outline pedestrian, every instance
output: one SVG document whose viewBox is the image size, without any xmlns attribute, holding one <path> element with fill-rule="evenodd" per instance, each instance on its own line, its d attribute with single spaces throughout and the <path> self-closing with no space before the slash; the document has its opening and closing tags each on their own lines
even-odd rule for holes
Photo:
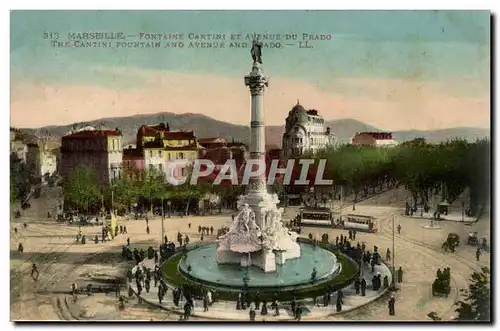
<svg viewBox="0 0 500 331">
<path fill-rule="evenodd" d="M 363 278 L 362 277 L 361 284 L 361 294 L 362 296 L 366 296 L 366 290 L 367 284 L 365 279 Z"/>
<path fill-rule="evenodd" d="M 479 261 L 480 260 L 481 250 L 480 248 L 477 248 L 476 253 L 476 261 Z"/>
<path fill-rule="evenodd" d="M 186 301 L 185 305 L 184 306 L 184 314 L 183 316 L 184 320 L 188 320 L 188 319 L 191 314 L 191 308 L 190 301 Z"/>
<path fill-rule="evenodd" d="M 24 248 L 22 244 L 23 243 L 19 243 L 18 247 L 18 251 L 19 253 L 23 253 Z"/>
<path fill-rule="evenodd" d="M 145 285 L 146 293 L 149 293 L 150 289 L 150 280 L 151 282 L 150 278 L 146 278 L 145 281 Z"/>
<path fill-rule="evenodd" d="M 205 295 L 203 299 L 203 304 L 204 312 L 208 312 L 208 308 L 209 304 L 207 295 Z"/>
<path fill-rule="evenodd" d="M 123 234 L 123 227 L 121 224 L 119 227 L 119 233 L 122 234 Z"/>
<path fill-rule="evenodd" d="M 389 311 L 389 315 L 394 316 L 395 314 L 395 300 L 394 296 L 390 296 L 392 297 L 389 300 L 388 305 Z"/>
<path fill-rule="evenodd" d="M 188 223 L 188 227 L 190 230 L 191 226 L 191 223 Z"/>
<path fill-rule="evenodd" d="M 355 287 L 356 294 L 359 294 L 360 293 L 360 289 L 361 283 L 359 279 L 360 278 L 357 278 L 354 283 Z"/>
<path fill-rule="evenodd" d="M 19 233 L 18 232 L 18 230 L 16 226 L 14 229 L 15 234 Z"/>
<path fill-rule="evenodd" d="M 37 281 L 39 276 L 39 272 L 36 265 L 37 264 L 33 264 L 32 266 L 31 277 L 35 280 L 33 281 Z"/>
<path fill-rule="evenodd" d="M 214 229 L 212 225 L 210 228 L 210 234 L 213 235 Z"/>
<path fill-rule="evenodd" d="M 149 236 L 150 232 L 150 229 L 148 224 L 146 228 L 146 232 Z"/>
<path fill-rule="evenodd" d="M 390 261 L 391 259 L 391 253 L 389 249 L 390 248 L 387 248 L 386 253 L 386 261 Z"/>
<path fill-rule="evenodd" d="M 262 302 L 261 315 L 263 315 L 264 316 L 268 314 L 267 304 L 266 301 L 264 301 Z"/>
<path fill-rule="evenodd" d="M 164 244 L 167 244 L 168 242 L 168 238 L 166 234 L 164 237 Z"/>
<path fill-rule="evenodd" d="M 92 292 L 92 284 L 88 284 L 86 288 L 87 294 L 87 296 L 91 296 Z M 119 289 L 118 292 L 119 294 Z"/>
<path fill-rule="evenodd" d="M 399 235 L 401 231 L 401 224 L 398 224 L 397 231 Z"/>
<path fill-rule="evenodd" d="M 256 313 L 253 307 L 252 306 L 249 312 L 250 321 L 255 321 Z"/>
<path fill-rule="evenodd" d="M 116 297 L 120 297 L 120 285 L 118 280 L 115 280 L 115 293 Z"/>
<path fill-rule="evenodd" d="M 355 240 L 356 238 L 357 231 L 355 230 L 353 230 L 352 235 L 352 240 Z"/>
<path fill-rule="evenodd" d="M 349 240 L 352 240 L 352 232 L 350 229 L 348 232 L 348 236 Z"/>
<path fill-rule="evenodd" d="M 99 240 L 98 241 L 98 237 L 96 234 L 94 238 L 94 243 L 97 244 L 98 244 Z"/>
<path fill-rule="evenodd" d="M 200 239 L 202 241 L 204 241 L 204 236 L 202 232 Z"/>
<path fill-rule="evenodd" d="M 128 236 L 127 241 L 127 246 L 130 246 L 130 239 Z"/>
<path fill-rule="evenodd" d="M 200 224 L 198 227 L 198 233 L 201 234 L 202 228 Z"/>
<path fill-rule="evenodd" d="M 126 234 L 127 234 L 127 229 L 125 225 L 123 227 L 123 233 Z"/>
<path fill-rule="evenodd" d="M 27 229 L 27 223 L 23 223 L 24 230 L 25 229 Z"/>
<path fill-rule="evenodd" d="M 398 271 L 397 272 L 398 283 L 402 283 L 403 279 L 403 272 L 402 267 L 399 267 Z"/>
<path fill-rule="evenodd" d="M 302 316 L 302 310 L 303 312 L 301 305 L 299 304 L 296 309 L 296 311 L 295 318 L 298 320 L 296 321 L 300 321 Z"/>
</svg>

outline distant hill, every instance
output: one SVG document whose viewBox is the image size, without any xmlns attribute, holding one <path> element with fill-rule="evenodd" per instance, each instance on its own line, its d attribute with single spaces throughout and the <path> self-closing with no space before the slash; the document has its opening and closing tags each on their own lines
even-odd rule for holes
<svg viewBox="0 0 500 331">
<path fill-rule="evenodd" d="M 143 124 L 169 123 L 172 130 L 189 130 L 194 129 L 198 138 L 223 137 L 249 143 L 250 131 L 248 126 L 231 124 L 199 114 L 188 113 L 184 114 L 161 113 L 123 117 L 107 118 L 61 126 L 51 126 L 35 129 L 20 129 L 23 133 L 50 135 L 61 137 L 71 130 L 75 124 L 80 125 L 86 125 L 111 129 L 118 128 L 123 132 L 125 144 L 135 143 L 135 139 L 138 128 Z M 472 140 L 485 137 L 490 137 L 490 130 L 470 127 L 461 127 L 432 131 L 393 131 L 394 136 L 397 141 L 411 140 L 417 137 L 422 137 L 430 141 L 441 141 L 456 137 Z M 349 142 L 354 133 L 365 131 L 386 131 L 353 119 L 327 120 L 325 126 L 330 128 L 340 142 Z M 284 126 L 266 126 L 266 145 L 276 145 L 281 146 L 282 135 L 284 131 Z"/>
</svg>

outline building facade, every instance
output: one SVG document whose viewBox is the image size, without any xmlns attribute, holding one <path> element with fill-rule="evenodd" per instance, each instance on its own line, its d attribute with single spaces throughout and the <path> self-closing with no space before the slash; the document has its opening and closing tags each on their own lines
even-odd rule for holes
<svg viewBox="0 0 500 331">
<path fill-rule="evenodd" d="M 396 146 L 397 144 L 392 135 L 392 133 L 388 132 L 358 132 L 352 137 L 351 142 L 352 145 L 367 147 L 389 147 Z"/>
<path fill-rule="evenodd" d="M 44 183 L 48 178 L 53 176 L 58 170 L 59 160 L 59 148 L 60 142 L 54 141 L 39 140 L 37 143 L 27 143 L 26 163 L 31 175 L 35 178 L 41 178 Z"/>
<path fill-rule="evenodd" d="M 119 130 L 85 130 L 72 133 L 62 137 L 61 152 L 61 173 L 64 178 L 68 178 L 72 170 L 80 166 L 85 166 L 93 169 L 96 173 L 98 182 L 106 186 L 112 181 L 120 178 L 123 156 L 122 135 Z"/>
<path fill-rule="evenodd" d="M 286 119 L 285 132 L 282 139 L 282 145 L 283 155 L 287 157 L 292 157 L 301 155 L 307 152 L 313 153 L 326 148 L 334 143 L 335 136 L 330 132 L 330 128 L 325 128 L 325 122 L 322 116 L 319 115 L 318 111 L 313 109 L 307 110 L 298 102 L 290 111 Z"/>
<path fill-rule="evenodd" d="M 139 128 L 137 135 L 136 150 L 144 158 L 144 169 L 150 171 L 155 171 L 161 174 L 166 174 L 170 163 L 181 160 L 185 161 L 192 162 L 198 157 L 198 151 L 200 146 L 193 130 L 189 131 L 171 131 L 169 124 L 159 123 L 161 124 L 153 126 L 143 125 Z M 174 170 L 173 177 L 185 176 L 187 172 L 186 167 L 180 167 Z"/>
</svg>

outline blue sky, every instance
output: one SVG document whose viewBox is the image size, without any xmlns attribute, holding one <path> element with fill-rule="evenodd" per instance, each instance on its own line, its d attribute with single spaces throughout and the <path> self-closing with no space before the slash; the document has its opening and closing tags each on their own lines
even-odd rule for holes
<svg viewBox="0 0 500 331">
<path fill-rule="evenodd" d="M 229 77 L 240 76 L 246 71 L 250 61 L 249 50 L 233 48 L 217 49 L 111 49 L 52 48 L 43 37 L 43 32 L 58 32 L 64 40 L 68 32 L 114 31 L 135 34 L 140 32 L 165 33 L 275 33 L 284 34 L 289 33 L 332 34 L 332 40 L 312 42 L 314 49 L 301 49 L 289 46 L 279 49 L 263 49 L 264 66 L 273 76 L 284 77 L 314 85 L 319 90 L 327 91 L 346 79 L 392 79 L 416 82 L 432 82 L 463 81 L 472 82 L 445 92 L 458 97 L 462 95 L 473 96 L 484 94 L 489 88 L 490 28 L 490 12 L 484 11 L 107 11 L 12 11 L 11 16 L 11 77 L 13 83 L 26 82 L 100 85 L 109 88 L 119 83 L 108 74 L 94 69 L 101 67 L 122 67 L 144 70 L 161 70 L 186 74 L 210 74 Z M 141 84 L 138 80 L 129 84 Z"/>
</svg>

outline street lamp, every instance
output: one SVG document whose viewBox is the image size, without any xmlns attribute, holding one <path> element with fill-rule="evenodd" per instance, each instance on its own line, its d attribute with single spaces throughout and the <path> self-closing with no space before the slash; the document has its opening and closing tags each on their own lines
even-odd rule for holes
<svg viewBox="0 0 500 331">
<path fill-rule="evenodd" d="M 393 247 L 392 254 L 392 290 L 396 290 L 396 283 L 395 279 L 396 275 L 395 264 L 395 214 L 393 214 L 392 221 L 392 238 L 393 244 L 392 249 Z"/>
<path fill-rule="evenodd" d="M 164 205 L 163 196 L 161 199 L 161 223 L 162 231 L 160 243 L 163 243 L 164 238 L 165 234 L 164 227 Z"/>
</svg>

